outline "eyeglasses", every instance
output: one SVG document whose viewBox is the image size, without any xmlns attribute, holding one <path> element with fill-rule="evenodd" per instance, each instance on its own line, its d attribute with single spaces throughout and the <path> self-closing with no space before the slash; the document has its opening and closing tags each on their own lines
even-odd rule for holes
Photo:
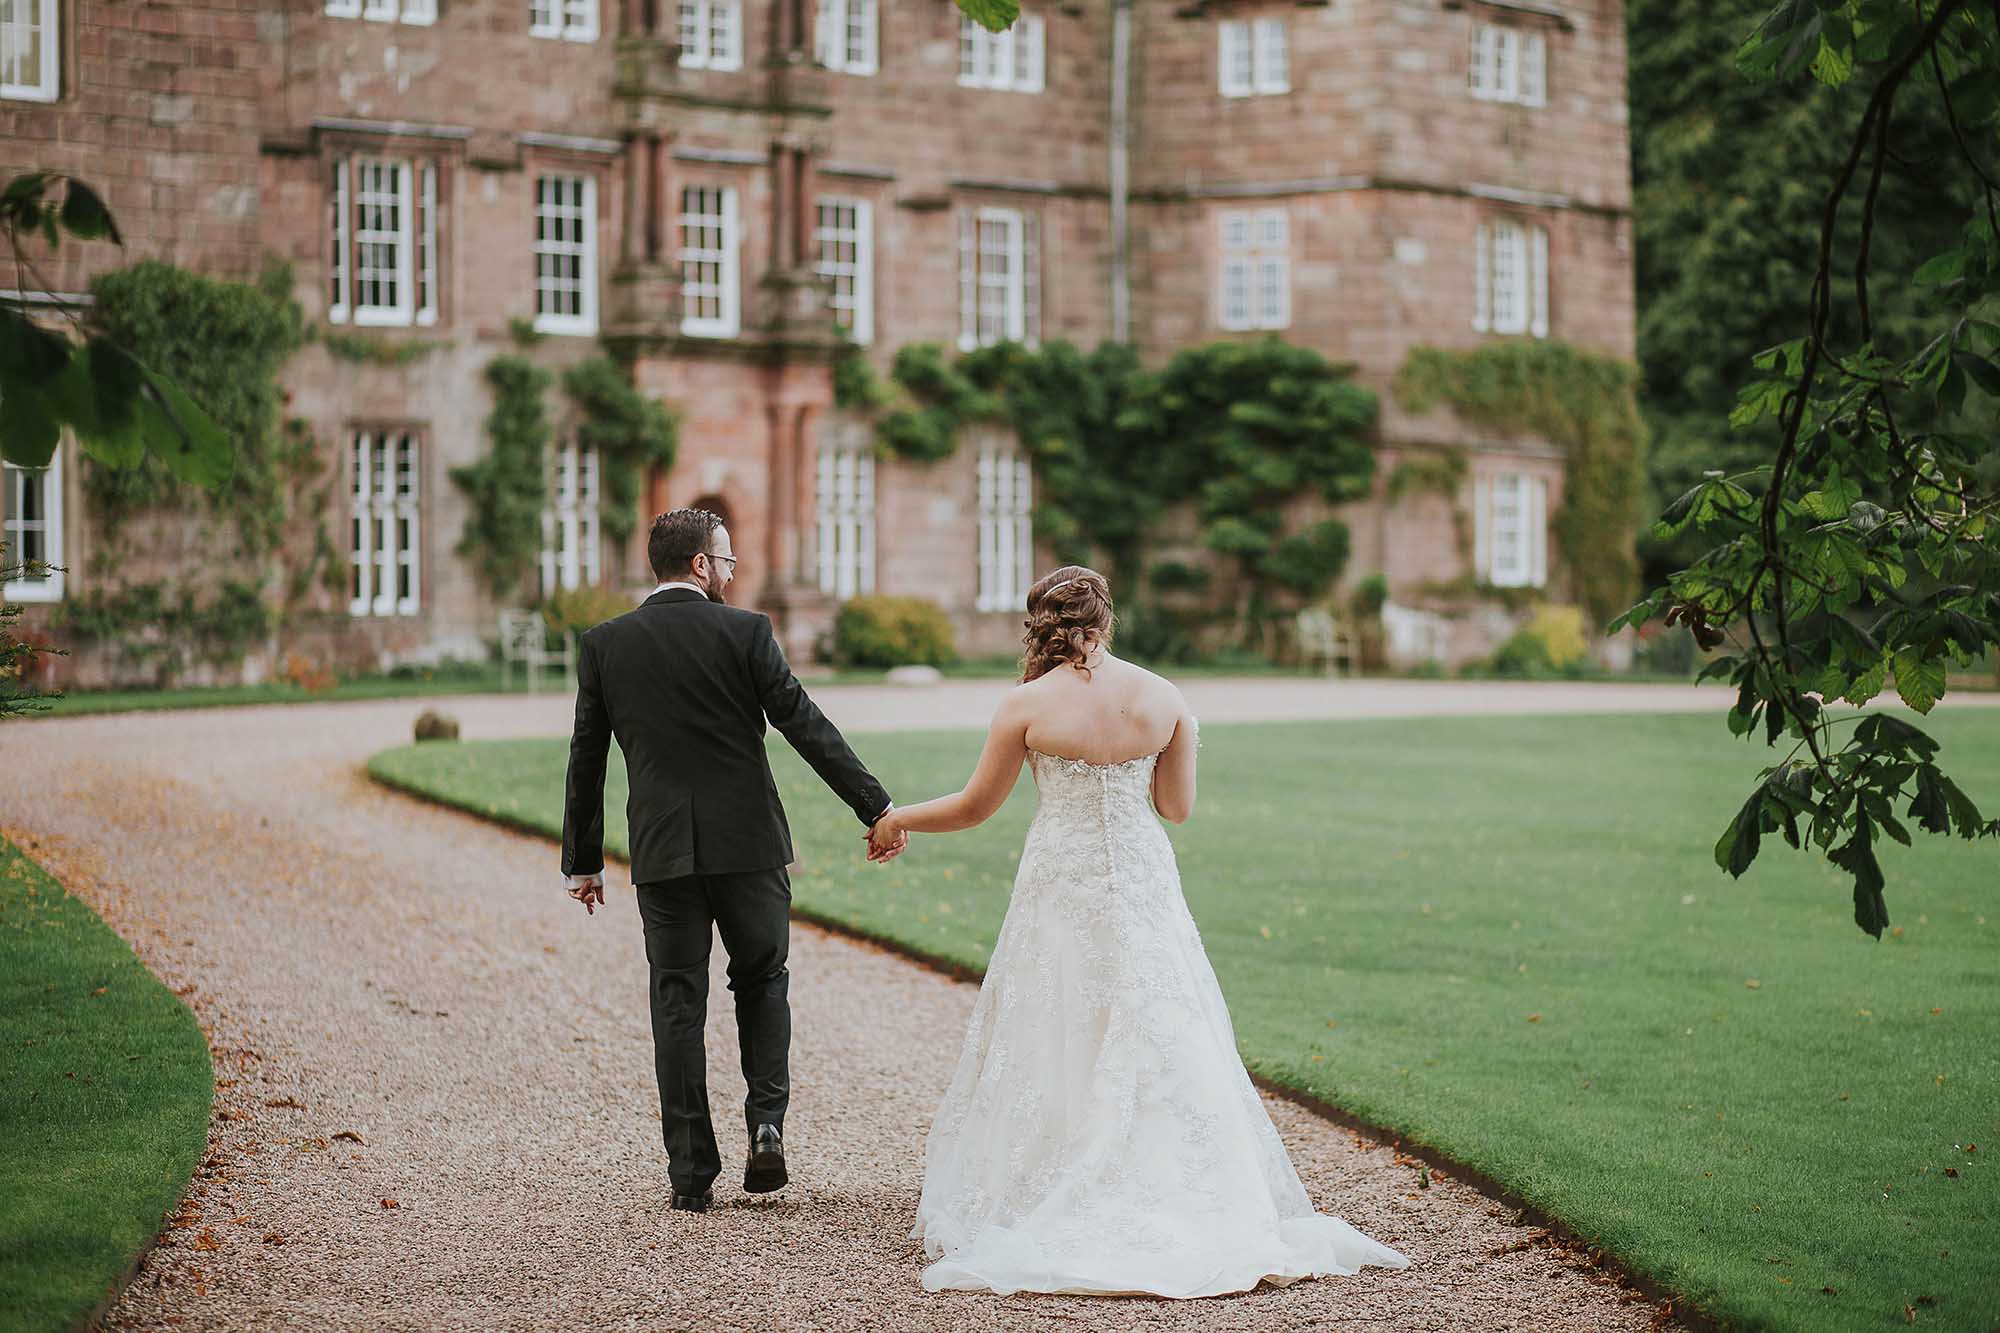
<svg viewBox="0 0 2000 1333">
<path fill-rule="evenodd" d="M 723 559 L 729 563 L 730 571 L 733 575 L 738 559 L 732 555 L 721 555 L 713 553 L 703 552 L 701 553 L 712 562 Z"/>
</svg>

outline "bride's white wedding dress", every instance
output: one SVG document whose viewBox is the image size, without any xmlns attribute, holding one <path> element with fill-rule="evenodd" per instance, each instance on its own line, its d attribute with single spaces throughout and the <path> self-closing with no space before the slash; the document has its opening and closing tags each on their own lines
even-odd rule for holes
<svg viewBox="0 0 2000 1333">
<path fill-rule="evenodd" d="M 1155 755 L 1110 765 L 1029 752 L 1041 800 L 1025 843 L 1011 898 L 954 1074 L 929 1131 L 923 1191 L 914 1230 L 931 1262 L 921 1275 L 925 1289 L 1151 1294 L 1187 1298 L 1248 1290 L 1260 1282 L 1356 1272 L 1365 1264 L 1402 1269 L 1410 1261 L 1334 1216 L 1316 1214 L 1239 1056 L 1226 1006 L 1184 900 L 1173 850 L 1150 802 Z"/>
</svg>

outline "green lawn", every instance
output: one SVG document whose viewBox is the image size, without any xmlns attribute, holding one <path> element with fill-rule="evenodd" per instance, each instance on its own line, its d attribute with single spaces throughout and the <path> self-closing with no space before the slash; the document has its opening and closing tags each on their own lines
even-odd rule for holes
<svg viewBox="0 0 2000 1333">
<path fill-rule="evenodd" d="M 1929 838 L 1883 850 L 1894 933 L 1877 943 L 1853 927 L 1847 878 L 1774 838 L 1743 882 L 1717 871 L 1709 851 L 1768 752 L 1729 739 L 1715 716 L 1440 719 L 1216 727 L 1205 730 L 1199 812 L 1174 834 L 1188 894 L 1252 1068 L 1473 1165 L 1712 1314 L 1749 1328 L 1889 1328 L 1914 1306 L 1919 1326 L 1985 1330 L 2000 1324 L 2000 999 L 2000 846 Z M 1034 793 L 1028 781 L 988 826 L 954 837 L 925 837 L 889 867 L 863 865 L 858 825 L 774 736 L 774 761 L 806 863 L 794 886 L 799 909 L 978 968 L 996 936 Z M 376 757 L 376 776 L 532 828 L 559 831 L 565 741 L 412 746 Z M 977 756 L 970 732 L 860 737 L 858 749 L 901 800 L 956 788 Z M 1990 810 L 2000 810 L 2000 710 L 1934 716 L 1947 770 Z M 624 778 L 614 750 L 606 830 L 622 850 Z"/>
<path fill-rule="evenodd" d="M 179 1201 L 204 1148 L 213 1089 L 207 1043 L 187 1006 L 146 970 L 123 940 L 12 844 L 0 837 L 0 1086 L 0 1323 L 13 1330 L 67 1330 L 91 1313 Z"/>
</svg>

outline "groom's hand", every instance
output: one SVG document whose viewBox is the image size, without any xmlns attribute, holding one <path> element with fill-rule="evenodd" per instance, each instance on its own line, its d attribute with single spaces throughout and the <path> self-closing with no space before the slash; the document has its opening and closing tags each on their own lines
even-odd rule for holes
<svg viewBox="0 0 2000 1333">
<path fill-rule="evenodd" d="M 871 862 L 888 862 L 907 848 L 909 838 L 908 832 L 898 827 L 893 816 L 895 808 L 892 804 L 867 832 L 867 859 Z"/>
<path fill-rule="evenodd" d="M 594 906 L 606 904 L 604 884 L 601 876 L 584 877 L 573 884 L 568 890 L 569 896 L 585 905 L 588 914 L 594 915 Z"/>
</svg>

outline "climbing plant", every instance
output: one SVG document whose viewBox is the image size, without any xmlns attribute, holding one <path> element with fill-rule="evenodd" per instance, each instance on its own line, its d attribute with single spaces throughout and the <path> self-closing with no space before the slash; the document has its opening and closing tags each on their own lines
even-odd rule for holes
<svg viewBox="0 0 2000 1333">
<path fill-rule="evenodd" d="M 273 265 L 253 285 L 216 279 L 150 259 L 100 276 L 92 282 L 91 328 L 182 387 L 205 410 L 234 446 L 234 465 L 207 497 L 213 513 L 232 522 L 240 554 L 255 557 L 267 553 L 280 541 L 288 508 L 283 480 L 280 369 L 304 339 L 302 314 L 292 297 L 290 269 Z M 136 510 L 182 498 L 182 482 L 169 462 L 155 453 L 126 466 L 111 466 L 93 457 L 84 472 L 84 491 L 108 529 Z"/>
<path fill-rule="evenodd" d="M 502 355 L 489 362 L 484 374 L 494 393 L 494 406 L 484 425 L 492 446 L 485 458 L 450 469 L 450 479 L 469 497 L 470 511 L 457 548 L 496 594 L 509 592 L 533 567 L 540 545 L 542 512 L 546 504 L 546 457 L 552 434 L 543 402 L 553 374 L 519 355 Z"/>
<path fill-rule="evenodd" d="M 1638 499 L 1646 431 L 1636 400 L 1637 369 L 1629 363 L 1586 352 L 1555 340 L 1494 341 L 1466 351 L 1419 347 L 1412 350 L 1397 375 L 1392 390 L 1405 410 L 1423 413 L 1442 402 L 1469 423 L 1500 432 L 1533 434 L 1561 448 L 1565 459 L 1564 500 L 1552 521 L 1582 605 L 1601 624 L 1628 605 L 1637 588 L 1636 534 L 1639 526 Z"/>
<path fill-rule="evenodd" d="M 492 448 L 482 460 L 453 469 L 450 477 L 469 497 L 472 509 L 456 550 L 470 560 L 496 595 L 510 591 L 534 567 L 541 543 L 541 516 L 548 503 L 547 480 L 548 452 L 555 438 L 545 398 L 557 376 L 520 354 L 495 357 L 484 372 L 496 399 L 485 426 Z M 621 541 L 635 530 L 641 480 L 647 467 L 671 468 L 677 449 L 676 421 L 663 406 L 639 393 L 616 363 L 601 356 L 574 365 L 561 374 L 561 385 L 577 412 L 577 445 L 597 452 L 603 489 L 599 516 L 603 531 Z"/>
<path fill-rule="evenodd" d="M 672 466 L 677 450 L 676 419 L 659 403 L 640 394 L 616 363 L 600 356 L 574 366 L 563 374 L 563 387 L 579 412 L 578 441 L 581 447 L 598 451 L 604 491 L 599 514 L 604 531 L 620 541 L 635 529 L 640 488 L 645 470 L 654 466 L 664 471 Z"/>
<path fill-rule="evenodd" d="M 1169 508 L 1184 501 L 1195 506 L 1205 547 L 1237 565 L 1230 608 L 1246 641 L 1283 596 L 1314 598 L 1339 576 L 1348 558 L 1348 532 L 1336 519 L 1322 519 L 1299 531 L 1286 531 L 1287 510 L 1303 495 L 1336 504 L 1366 495 L 1375 462 L 1366 437 L 1376 412 L 1376 398 L 1318 353 L 1273 340 L 1228 342 L 1184 350 L 1159 371 L 1148 371 L 1130 346 L 1106 343 L 1087 354 L 1061 339 L 1032 348 L 1007 342 L 950 359 L 936 343 L 899 348 L 890 373 L 900 395 L 878 421 L 877 442 L 886 453 L 926 463 L 950 456 L 963 426 L 982 419 L 1009 424 L 1032 459 L 1039 479 L 1035 529 L 1061 559 L 1104 563 L 1119 579 L 1138 586 L 1148 531 Z"/>
</svg>

